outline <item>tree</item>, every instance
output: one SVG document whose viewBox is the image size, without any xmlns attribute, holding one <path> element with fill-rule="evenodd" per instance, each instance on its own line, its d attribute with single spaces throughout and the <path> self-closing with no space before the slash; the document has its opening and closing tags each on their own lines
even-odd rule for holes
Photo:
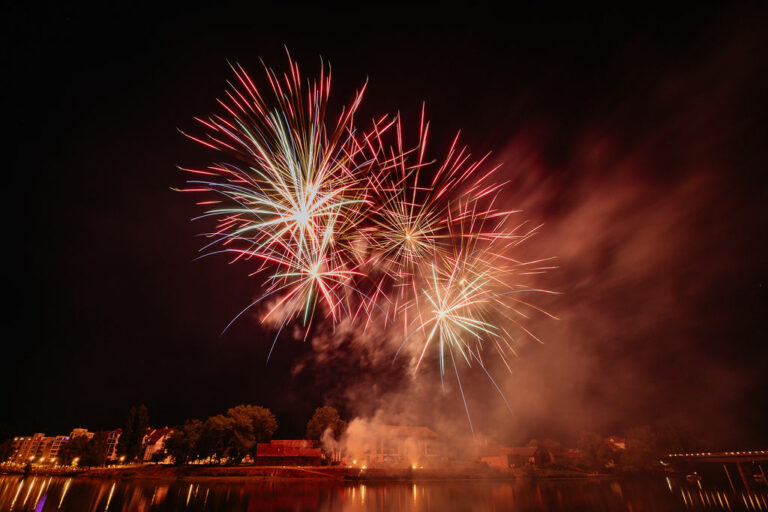
<svg viewBox="0 0 768 512">
<path fill-rule="evenodd" d="M 77 458 L 82 460 L 86 450 L 86 446 L 90 440 L 86 436 L 83 435 L 72 438 L 61 446 L 58 452 L 57 457 L 61 465 L 72 465 L 73 461 Z"/>
<path fill-rule="evenodd" d="M 335 408 L 329 406 L 325 406 L 316 409 L 312 417 L 307 424 L 306 433 L 307 439 L 319 441 L 322 437 L 326 430 L 330 428 L 335 439 L 338 440 L 347 428 L 347 422 L 343 421 Z"/>
<path fill-rule="evenodd" d="M 177 463 L 183 463 L 192 458 L 210 458 L 213 462 L 227 459 L 228 463 L 237 464 L 247 455 L 255 455 L 257 443 L 269 441 L 277 428 L 277 422 L 274 415 L 269 409 L 252 405 L 240 405 L 228 410 L 226 415 L 218 415 L 210 417 L 204 422 L 194 420 L 177 429 L 166 442 L 166 449 Z"/>
<path fill-rule="evenodd" d="M 656 437 L 656 442 L 654 448 L 658 456 L 670 453 L 686 451 L 688 449 L 684 446 L 683 439 L 696 439 L 695 435 L 690 433 L 686 433 L 684 427 L 669 419 L 660 419 L 655 423 L 654 430 Z"/>
<path fill-rule="evenodd" d="M 143 439 L 149 426 L 148 413 L 145 404 L 138 407 L 131 407 L 126 422 L 119 440 L 117 450 L 120 455 L 124 455 L 127 461 L 132 461 L 136 459 L 141 455 Z"/>
<path fill-rule="evenodd" d="M 255 441 L 263 443 L 269 441 L 278 427 L 275 415 L 268 409 L 263 407 L 252 405 L 239 405 L 239 406 L 229 409 L 227 413 L 229 417 L 241 421 L 250 422 Z"/>
<path fill-rule="evenodd" d="M 174 428 L 172 432 L 165 442 L 165 449 L 167 454 L 171 456 L 176 464 L 184 464 L 190 460 L 196 460 L 200 455 L 200 439 L 203 428 L 203 423 L 198 420 L 188 420 L 184 425 Z"/>
<path fill-rule="evenodd" d="M 256 455 L 256 443 L 269 441 L 277 428 L 276 418 L 270 410 L 259 406 L 249 405 L 240 405 L 227 411 L 228 421 L 225 426 L 227 434 L 227 445 L 226 450 L 228 459 L 234 463 L 238 463 L 248 454 Z"/>
<path fill-rule="evenodd" d="M 229 464 L 239 464 L 245 456 L 251 453 L 255 453 L 256 443 L 250 425 L 239 418 L 238 419 L 228 418 L 228 424 L 226 446 L 225 451 Z"/>
<path fill-rule="evenodd" d="M 204 458 L 210 458 L 214 460 L 220 459 L 226 456 L 226 450 L 227 432 L 230 419 L 223 415 L 217 415 L 207 419 L 202 425 L 200 436 L 198 440 L 198 451 L 200 456 Z"/>
<path fill-rule="evenodd" d="M 134 460 L 141 457 L 143 445 L 143 439 L 146 434 L 149 427 L 148 412 L 145 405 L 140 405 L 137 410 L 133 431 L 133 435 L 128 446 L 127 459 L 130 460 Z"/>
<path fill-rule="evenodd" d="M 641 426 L 629 429 L 627 433 L 626 444 L 626 450 L 622 458 L 622 465 L 624 469 L 631 471 L 649 471 L 655 468 L 658 458 L 653 447 L 658 444 L 654 434 L 649 426 Z"/>
<path fill-rule="evenodd" d="M 125 425 L 123 428 L 117 444 L 117 453 L 121 456 L 125 456 L 127 459 L 128 447 L 133 436 L 134 427 L 136 416 L 136 407 L 131 407 L 128 414 Z"/>
<path fill-rule="evenodd" d="M 96 433 L 84 446 L 82 451 L 80 464 L 86 466 L 102 466 L 106 464 L 107 451 L 108 447 L 107 442 L 107 433 L 102 431 Z M 84 438 L 86 436 L 79 436 Z"/>
<path fill-rule="evenodd" d="M 604 470 L 611 457 L 610 449 L 602 436 L 593 432 L 582 432 L 577 442 L 577 446 L 582 455 L 582 462 L 586 468 Z"/>
</svg>

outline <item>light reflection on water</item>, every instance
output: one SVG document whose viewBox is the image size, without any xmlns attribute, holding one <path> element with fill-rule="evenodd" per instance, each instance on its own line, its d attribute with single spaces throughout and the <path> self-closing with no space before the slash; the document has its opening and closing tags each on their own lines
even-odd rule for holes
<svg viewBox="0 0 768 512">
<path fill-rule="evenodd" d="M 127 480 L 123 481 L 33 476 L 1 476 L 0 481 L 0 511 L 215 511 L 219 510 L 252 511 L 448 511 L 471 510 L 568 511 L 574 510 L 625 511 L 728 510 L 768 510 L 768 492 L 736 493 L 720 489 L 710 490 L 688 485 L 679 485 L 669 480 L 579 480 L 457 481 L 357 483 L 294 481 L 234 480 Z"/>
</svg>

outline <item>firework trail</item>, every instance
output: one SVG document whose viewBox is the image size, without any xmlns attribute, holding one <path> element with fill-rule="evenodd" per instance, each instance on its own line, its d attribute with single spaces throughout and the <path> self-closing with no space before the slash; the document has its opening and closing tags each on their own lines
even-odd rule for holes
<svg viewBox="0 0 768 512">
<path fill-rule="evenodd" d="M 316 314 L 334 324 L 343 318 L 403 326 L 403 343 L 421 343 L 415 369 L 435 345 L 442 378 L 450 361 L 462 392 L 456 360 L 480 366 L 494 382 L 484 361 L 489 346 L 507 366 L 517 338 L 506 328 L 536 338 L 522 323 L 533 311 L 543 312 L 525 298 L 532 293 L 553 293 L 519 284 L 519 277 L 552 269 L 548 260 L 523 262 L 512 259 L 513 248 L 537 232 L 525 223 L 512 227 L 511 212 L 497 206 L 505 183 L 494 180 L 498 167 L 483 169 L 487 156 L 474 160 L 466 147 L 460 147 L 458 134 L 441 161 L 426 160 L 429 125 L 422 107 L 416 144 L 407 146 L 400 116 L 380 117 L 365 131 L 355 128 L 354 117 L 362 99 L 365 85 L 334 120 L 327 112 L 331 83 L 330 72 L 322 65 L 318 81 L 304 83 L 297 64 L 288 57 L 288 72 L 281 76 L 264 66 L 270 89 L 269 102 L 240 65 L 231 65 L 235 78 L 219 103 L 224 112 L 197 119 L 205 134 L 188 138 L 228 157 L 203 169 L 182 169 L 194 175 L 181 191 L 205 195 L 197 204 L 207 209 L 199 218 L 215 218 L 215 228 L 204 234 L 209 240 L 200 251 L 205 255 L 228 254 L 231 262 L 246 261 L 253 265 L 252 274 L 263 279 L 259 296 L 231 321 L 259 303 L 267 304 L 262 320 L 278 327 L 275 341 L 287 323 L 298 320 L 308 333 Z"/>
<path fill-rule="evenodd" d="M 205 254 L 230 253 L 233 260 L 256 260 L 255 274 L 267 274 L 265 293 L 251 306 L 273 295 L 277 300 L 265 316 L 268 320 L 278 311 L 282 312 L 281 327 L 290 319 L 300 316 L 308 327 L 319 300 L 334 320 L 346 312 L 344 289 L 356 272 L 348 263 L 340 242 L 361 218 L 360 211 L 367 202 L 359 175 L 371 164 L 359 160 L 360 149 L 350 142 L 353 136 L 351 122 L 362 97 L 364 87 L 333 124 L 326 121 L 326 110 L 331 84 L 330 74 L 323 67 L 318 81 L 304 91 L 298 66 L 289 59 L 289 72 L 280 79 L 272 69 L 264 68 L 272 91 L 274 106 L 270 108 L 250 77 L 239 65 L 231 66 L 236 79 L 219 103 L 226 113 L 195 119 L 208 131 L 203 137 L 185 136 L 207 147 L 234 157 L 235 162 L 213 164 L 204 169 L 183 169 L 197 176 L 181 191 L 206 193 L 209 197 L 197 203 L 210 208 L 201 216 L 217 218 L 215 230 L 205 235 L 211 240 L 203 249 Z"/>
</svg>

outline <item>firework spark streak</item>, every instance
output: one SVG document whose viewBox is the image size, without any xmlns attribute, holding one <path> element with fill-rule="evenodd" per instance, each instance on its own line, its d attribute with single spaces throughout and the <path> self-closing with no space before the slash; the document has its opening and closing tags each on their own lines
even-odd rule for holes
<svg viewBox="0 0 768 512">
<path fill-rule="evenodd" d="M 378 118 L 366 132 L 355 127 L 354 117 L 364 94 L 364 86 L 335 119 L 327 113 L 332 77 L 323 65 L 317 82 L 303 82 L 297 63 L 288 58 L 288 71 L 281 76 L 265 66 L 270 92 L 268 101 L 240 65 L 231 65 L 235 78 L 219 102 L 222 112 L 198 119 L 204 135 L 183 135 L 227 158 L 202 169 L 182 169 L 193 175 L 181 191 L 206 195 L 197 204 L 207 209 L 198 219 L 215 218 L 214 229 L 204 234 L 209 240 L 201 250 L 203 256 L 228 253 L 231 262 L 248 261 L 263 283 L 257 298 L 231 321 L 263 302 L 262 321 L 277 326 L 276 342 L 282 329 L 291 321 L 304 325 L 306 337 L 317 314 L 333 325 L 344 317 L 365 325 L 371 322 L 399 323 L 404 331 L 401 349 L 408 343 L 418 343 L 416 370 L 435 345 L 442 377 L 449 361 L 464 397 L 456 360 L 480 366 L 494 383 L 484 359 L 490 346 L 508 368 L 516 340 L 509 328 L 523 336 L 536 337 L 521 323 L 532 311 L 543 312 L 524 298 L 529 293 L 553 293 L 520 284 L 518 277 L 547 271 L 549 261 L 521 262 L 512 258 L 513 248 L 537 232 L 525 224 L 511 227 L 511 212 L 498 207 L 498 197 L 506 183 L 494 181 L 496 168 L 482 169 L 487 156 L 476 160 L 455 139 L 441 162 L 426 159 L 429 126 L 422 108 L 416 145 L 408 148 L 400 116 Z"/>
<path fill-rule="evenodd" d="M 362 97 L 362 90 L 330 128 L 326 120 L 326 107 L 330 90 L 330 76 L 322 72 L 318 81 L 304 94 L 298 66 L 289 60 L 290 73 L 280 79 L 272 70 L 266 69 L 276 106 L 270 109 L 251 79 L 240 66 L 232 66 L 237 81 L 226 93 L 227 99 L 218 101 L 228 115 L 214 115 L 206 119 L 196 118 L 209 132 L 203 137 L 186 136 L 200 144 L 235 157 L 237 163 L 212 164 L 206 169 L 184 169 L 200 177 L 189 181 L 186 192 L 209 192 L 212 197 L 197 204 L 211 207 L 202 217 L 216 217 L 218 221 L 215 231 L 205 234 L 213 240 L 204 247 L 206 254 L 227 253 L 233 255 L 232 261 L 257 260 L 256 273 L 271 272 L 265 297 L 283 294 L 267 314 L 268 319 L 278 310 L 291 312 L 286 319 L 300 315 L 307 326 L 319 299 L 335 320 L 345 309 L 343 289 L 356 272 L 346 264 L 336 241 L 360 219 L 359 211 L 367 202 L 363 191 L 357 188 L 366 163 L 357 161 L 351 140 L 354 135 L 349 126 Z"/>
</svg>

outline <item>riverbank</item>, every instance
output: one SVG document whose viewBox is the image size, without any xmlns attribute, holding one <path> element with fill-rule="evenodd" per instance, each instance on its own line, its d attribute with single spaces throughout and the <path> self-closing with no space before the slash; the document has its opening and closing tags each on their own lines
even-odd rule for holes
<svg viewBox="0 0 768 512">
<path fill-rule="evenodd" d="M 429 468 L 421 469 L 382 467 L 374 467 L 363 469 L 356 467 L 334 466 L 222 466 L 192 465 L 176 466 L 156 464 L 93 468 L 31 468 L 29 475 L 60 476 L 105 479 L 173 479 L 177 480 L 242 479 L 363 481 L 399 481 L 500 479 L 505 480 L 526 477 L 551 479 L 558 478 L 586 478 L 585 473 L 571 472 L 554 472 L 527 474 L 518 471 L 497 469 L 484 466 L 470 465 L 447 468 Z M 23 468 L 0 468 L 0 473 L 13 474 L 25 474 Z"/>
</svg>

